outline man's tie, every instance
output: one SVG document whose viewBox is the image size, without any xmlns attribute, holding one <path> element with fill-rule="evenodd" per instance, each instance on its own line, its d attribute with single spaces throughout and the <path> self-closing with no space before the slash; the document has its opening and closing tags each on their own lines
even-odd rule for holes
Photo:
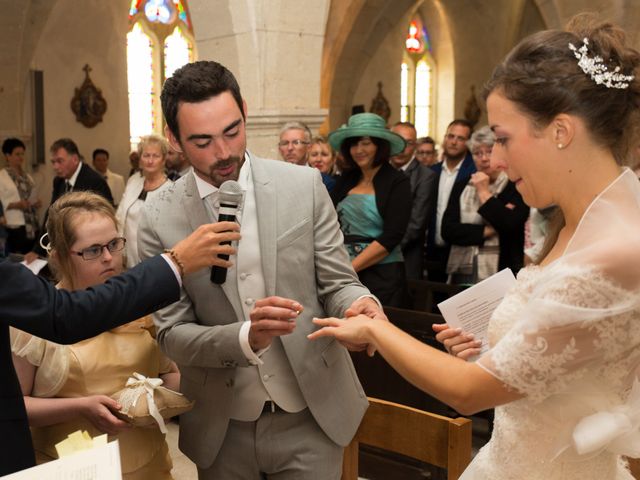
<svg viewBox="0 0 640 480">
<path fill-rule="evenodd" d="M 207 212 L 212 222 L 217 222 L 219 210 L 219 196 L 217 191 L 212 193 L 211 193 L 204 198 L 205 209 Z"/>
<path fill-rule="evenodd" d="M 73 187 L 69 181 L 67 180 L 65 180 L 65 193 L 71 192 L 73 188 Z"/>
</svg>

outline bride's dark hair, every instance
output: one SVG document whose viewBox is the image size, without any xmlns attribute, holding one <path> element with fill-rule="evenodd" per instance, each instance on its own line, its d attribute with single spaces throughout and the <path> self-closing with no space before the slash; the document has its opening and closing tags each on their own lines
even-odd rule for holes
<svg viewBox="0 0 640 480">
<path fill-rule="evenodd" d="M 521 109 L 537 127 L 546 127 L 557 114 L 564 113 L 576 115 L 583 119 L 594 140 L 610 149 L 619 164 L 625 164 L 634 139 L 640 100 L 640 79 L 637 71 L 640 64 L 640 53 L 626 45 L 625 32 L 614 24 L 598 20 L 595 15 L 586 13 L 573 17 L 566 26 L 566 31 L 554 30 L 541 31 L 526 38 L 517 45 L 494 71 L 492 77 L 485 87 L 485 98 L 493 91 L 497 90 Z M 584 38 L 588 39 L 589 57 L 600 56 L 611 72 L 618 66 L 624 75 L 635 74 L 636 78 L 624 89 L 609 88 L 597 83 L 578 66 L 578 61 L 569 47 L 569 43 L 581 48 Z"/>
<path fill-rule="evenodd" d="M 565 113 L 575 115 L 583 119 L 594 141 L 609 149 L 619 164 L 628 163 L 633 148 L 637 146 L 640 121 L 640 54 L 626 44 L 625 33 L 621 28 L 611 23 L 599 20 L 594 14 L 584 13 L 573 17 L 566 26 L 565 30 L 546 30 L 531 35 L 520 42 L 495 69 L 484 90 L 485 100 L 493 90 L 515 103 L 537 128 L 546 127 L 557 114 Z M 620 74 L 636 76 L 625 89 L 609 88 L 596 82 L 581 69 L 569 43 L 579 49 L 588 38 L 588 57 L 600 56 L 610 72 L 620 66 Z M 556 240 L 558 231 L 565 224 L 559 212 L 552 223 L 542 257 L 547 253 Z"/>
</svg>

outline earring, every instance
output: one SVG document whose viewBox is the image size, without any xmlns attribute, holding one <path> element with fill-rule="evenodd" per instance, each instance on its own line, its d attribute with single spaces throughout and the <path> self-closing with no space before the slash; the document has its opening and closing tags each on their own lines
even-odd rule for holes
<svg viewBox="0 0 640 480">
<path fill-rule="evenodd" d="M 561 143 L 558 143 L 557 146 L 558 149 L 563 149 L 564 147 L 565 146 Z"/>
</svg>

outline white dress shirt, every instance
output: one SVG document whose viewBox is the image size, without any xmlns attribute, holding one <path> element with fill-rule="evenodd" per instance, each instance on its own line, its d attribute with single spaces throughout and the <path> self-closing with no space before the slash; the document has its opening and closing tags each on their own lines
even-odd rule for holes
<svg viewBox="0 0 640 480">
<path fill-rule="evenodd" d="M 444 246 L 447 245 L 441 235 L 441 225 L 445 211 L 447 207 L 452 189 L 454 185 L 457 175 L 462 165 L 463 161 L 459 161 L 457 165 L 453 169 L 449 169 L 446 159 L 442 164 L 442 168 L 439 180 L 436 219 L 435 240 L 436 246 Z"/>
</svg>

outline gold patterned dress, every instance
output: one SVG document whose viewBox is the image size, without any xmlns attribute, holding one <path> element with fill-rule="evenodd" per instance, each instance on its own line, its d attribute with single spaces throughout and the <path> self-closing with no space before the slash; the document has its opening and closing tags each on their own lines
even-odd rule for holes
<svg viewBox="0 0 640 480">
<path fill-rule="evenodd" d="M 12 351 L 36 367 L 32 396 L 48 398 L 54 397 L 73 398 L 95 395 L 111 395 L 125 387 L 126 380 L 136 371 L 148 377 L 156 377 L 171 370 L 171 361 L 161 353 L 151 333 L 154 325 L 149 317 L 145 317 L 87 340 L 68 346 L 59 345 L 19 331 L 12 328 Z M 157 427 L 130 428 L 109 439 L 117 438 L 119 442 L 123 477 L 128 480 L 149 479 L 171 479 L 172 463 L 164 436 Z M 45 427 L 33 427 L 31 431 L 38 464 L 57 458 L 54 445 L 76 430 L 86 430 L 92 437 L 103 433 L 79 415 L 75 420 Z"/>
</svg>

